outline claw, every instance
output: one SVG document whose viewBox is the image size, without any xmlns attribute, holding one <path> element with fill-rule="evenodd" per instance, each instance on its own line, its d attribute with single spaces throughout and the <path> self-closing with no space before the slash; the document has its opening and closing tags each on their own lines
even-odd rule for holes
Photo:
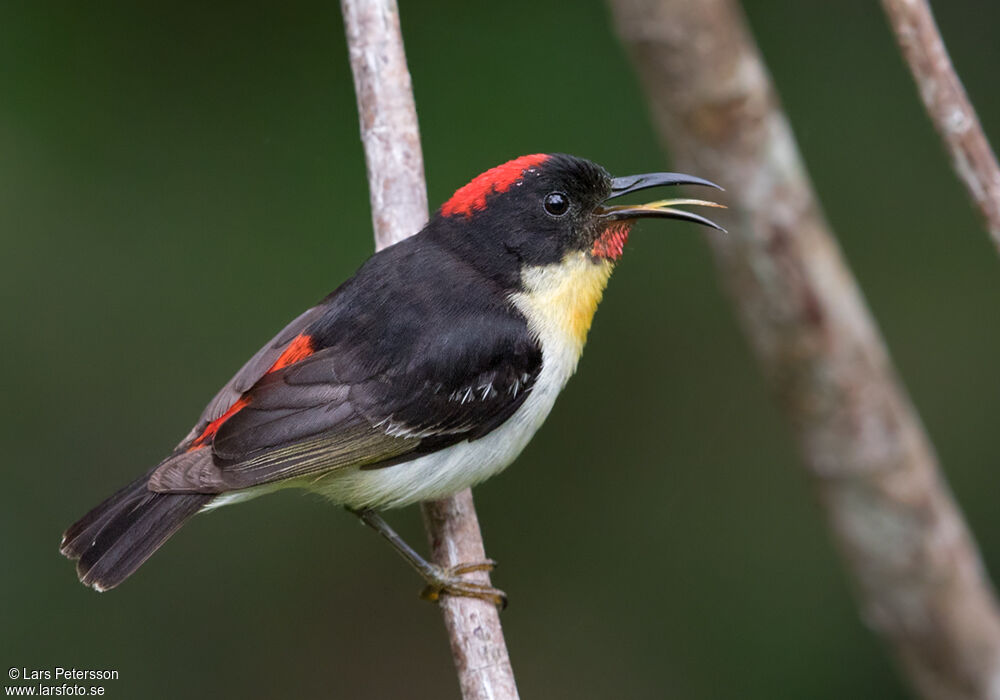
<svg viewBox="0 0 1000 700">
<path fill-rule="evenodd" d="M 427 585 L 420 594 L 420 598 L 433 602 L 438 601 L 442 595 L 448 595 L 478 598 L 494 604 L 501 610 L 505 609 L 508 601 L 507 596 L 504 592 L 487 584 L 475 582 L 462 578 L 463 574 L 480 571 L 490 571 L 496 566 L 496 562 L 492 560 L 460 564 L 452 567 L 441 567 L 433 565 L 433 573 L 427 577 Z"/>
<path fill-rule="evenodd" d="M 494 559 L 487 559 L 482 561 L 465 563 L 454 566 L 447 569 L 448 572 L 453 575 L 462 575 L 468 573 L 480 571 L 490 572 L 495 569 L 498 564 Z"/>
</svg>

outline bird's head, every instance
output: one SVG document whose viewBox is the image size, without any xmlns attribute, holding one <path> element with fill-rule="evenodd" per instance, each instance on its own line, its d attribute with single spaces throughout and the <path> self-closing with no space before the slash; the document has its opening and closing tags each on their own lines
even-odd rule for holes
<svg viewBox="0 0 1000 700">
<path fill-rule="evenodd" d="M 568 256 L 581 257 L 596 265 L 610 266 L 620 258 L 632 226 L 640 218 L 670 218 L 690 221 L 716 228 L 721 228 L 703 216 L 675 208 L 679 205 L 722 206 L 712 202 L 688 199 L 663 199 L 644 204 L 631 205 L 609 204 L 612 200 L 653 187 L 684 184 L 721 188 L 701 178 L 674 173 L 655 173 L 614 178 L 602 167 L 584 159 L 562 154 L 534 154 L 520 157 L 486 171 L 458 190 L 441 207 L 432 221 L 433 227 L 469 259 L 493 269 L 494 275 L 519 275 L 524 269 L 562 264 Z"/>
</svg>

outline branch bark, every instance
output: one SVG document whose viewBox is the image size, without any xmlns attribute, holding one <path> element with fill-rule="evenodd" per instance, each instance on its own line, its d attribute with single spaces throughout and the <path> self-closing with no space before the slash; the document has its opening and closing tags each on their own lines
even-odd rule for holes
<svg viewBox="0 0 1000 700">
<path fill-rule="evenodd" d="M 864 621 L 889 645 L 907 679 L 922 697 L 939 699 L 1000 698 L 1000 616 L 976 546 L 938 468 L 937 459 L 915 411 L 896 375 L 883 341 L 820 209 L 770 80 L 738 6 L 731 0 L 609 0 L 621 35 L 643 83 L 659 133 L 681 169 L 713 179 L 728 188 L 729 211 L 717 217 L 732 233 L 709 236 L 718 270 L 770 386 L 797 439 L 803 459 L 853 583 Z"/>
<path fill-rule="evenodd" d="M 418 125 L 410 75 L 406 61 L 396 0 L 342 0 L 341 4 L 357 98 L 361 135 L 366 157 L 376 249 L 382 249 L 417 232 L 427 219 L 428 210 Z M 464 700 L 517 700 L 516 685 L 496 607 L 490 603 L 474 598 L 442 596 L 440 602 Z M 485 560 L 484 548 L 470 489 L 451 497 L 422 505 L 424 518 L 434 562 L 445 567 Z M 489 585 L 488 572 L 475 572 L 469 577 Z"/>
<path fill-rule="evenodd" d="M 903 55 L 913 75 L 926 110 L 951 156 L 954 168 L 983 217 L 995 245 L 1000 252 L 1000 168 L 973 107 L 953 66 L 928 4 L 925 0 L 881 0 Z"/>
</svg>

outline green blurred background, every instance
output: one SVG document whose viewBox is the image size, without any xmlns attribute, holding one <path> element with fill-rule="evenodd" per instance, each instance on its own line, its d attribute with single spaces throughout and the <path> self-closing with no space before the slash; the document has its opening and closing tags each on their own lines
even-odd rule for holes
<svg viewBox="0 0 1000 700">
<path fill-rule="evenodd" d="M 111 698 L 449 698 L 458 694 L 439 612 L 415 597 L 421 583 L 386 546 L 347 514 L 306 495 L 283 493 L 192 521 L 126 585 L 104 596 L 82 587 L 56 549 L 62 528 L 172 448 L 219 385 L 278 328 L 350 275 L 372 250 L 368 197 L 343 33 L 337 3 L 83 3 L 66 1 L 0 4 L 0 233 L 2 237 L 4 485 L 0 507 L 2 666 L 117 668 L 122 679 L 106 683 Z M 879 644 L 863 626 L 788 437 L 719 290 L 704 242 L 691 226 L 639 229 L 598 313 L 582 365 L 542 431 L 512 468 L 476 491 L 489 553 L 503 562 L 494 579 L 513 600 L 502 620 L 524 698 L 889 698 L 906 696 Z M 994 455 L 1000 400 L 1000 266 L 923 113 L 876 2 L 752 1 L 746 7 L 825 206 L 994 573 L 1000 572 L 1000 473 Z M 402 2 L 402 20 L 420 117 L 432 207 L 479 171 L 524 152 L 563 151 L 589 157 L 622 174 L 665 167 L 637 86 L 602 3 L 483 2 Z M 942 30 L 987 131 L 1000 143 L 998 4 L 953 0 L 936 4 Z M 389 515 L 410 540 L 424 544 L 417 508 Z"/>
</svg>

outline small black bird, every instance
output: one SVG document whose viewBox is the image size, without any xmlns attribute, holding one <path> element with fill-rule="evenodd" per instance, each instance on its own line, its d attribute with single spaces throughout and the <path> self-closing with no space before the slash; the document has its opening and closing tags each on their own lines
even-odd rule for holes
<svg viewBox="0 0 1000 700">
<path fill-rule="evenodd" d="M 498 473 L 516 458 L 549 414 L 557 396 L 576 369 L 596 307 L 636 219 L 650 217 L 682 219 L 720 228 L 702 216 L 672 208 L 679 204 L 721 206 L 700 200 L 663 200 L 643 205 L 607 206 L 608 200 L 655 186 L 683 184 L 718 186 L 699 178 L 669 172 L 614 178 L 598 165 L 569 155 L 535 154 L 521 157 L 485 172 L 457 191 L 417 234 L 372 256 L 354 275 L 320 303 L 303 313 L 253 356 L 208 404 L 195 426 L 167 458 L 89 512 L 64 533 L 60 552 L 76 561 L 80 581 L 102 592 L 122 583 L 193 514 L 290 486 L 312 490 L 349 509 L 388 538 L 429 583 L 428 594 L 474 595 L 499 602 L 503 593 L 462 579 L 462 572 L 490 566 L 482 562 L 446 571 L 424 561 L 391 530 L 375 511 L 449 495 Z"/>
</svg>

